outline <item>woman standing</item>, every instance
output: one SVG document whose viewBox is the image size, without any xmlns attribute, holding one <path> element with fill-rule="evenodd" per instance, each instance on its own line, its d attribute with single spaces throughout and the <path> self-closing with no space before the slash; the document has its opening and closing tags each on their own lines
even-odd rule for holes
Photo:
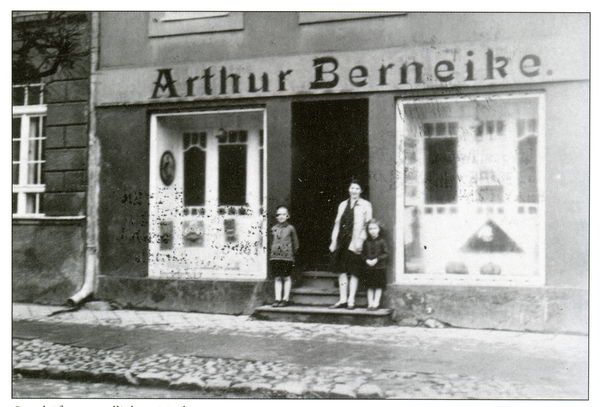
<svg viewBox="0 0 600 407">
<path fill-rule="evenodd" d="M 339 205 L 332 234 L 331 243 L 329 249 L 333 253 L 332 270 L 339 274 L 340 300 L 329 308 L 343 308 L 354 309 L 355 297 L 358 286 L 358 279 L 362 266 L 361 255 L 363 244 L 367 237 L 366 230 L 366 223 L 372 219 L 372 207 L 371 203 L 361 198 L 363 190 L 359 182 L 353 179 L 348 189 L 350 197 Z M 350 285 L 348 291 L 348 273 L 350 277 Z"/>
</svg>

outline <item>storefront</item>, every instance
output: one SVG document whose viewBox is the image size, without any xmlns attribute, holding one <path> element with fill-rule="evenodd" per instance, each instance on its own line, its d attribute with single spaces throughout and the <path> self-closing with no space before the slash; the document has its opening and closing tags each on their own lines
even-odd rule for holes
<svg viewBox="0 0 600 407">
<path fill-rule="evenodd" d="M 399 14 L 327 21 L 316 20 L 307 13 L 256 14 L 234 13 L 197 18 L 204 23 L 232 24 L 222 32 L 177 34 L 165 29 L 173 15 L 102 13 L 101 47 L 107 52 L 97 74 L 98 137 L 102 152 L 100 220 L 100 295 L 128 306 L 230 313 L 251 313 L 253 308 L 272 300 L 267 258 L 268 230 L 277 205 L 287 204 L 301 241 L 297 270 L 319 270 L 327 264 L 329 239 L 337 205 L 345 198 L 350 177 L 365 179 L 363 196 L 372 202 L 375 216 L 383 221 L 393 255 L 385 304 L 394 310 L 398 324 L 410 324 L 429 315 L 458 326 L 539 330 L 586 331 L 587 322 L 587 228 L 588 86 L 587 30 L 585 24 L 565 37 L 575 22 L 586 22 L 587 16 L 552 17 L 562 24 L 556 33 L 544 31 L 526 41 L 514 41 L 514 31 L 488 16 L 451 14 L 449 18 L 475 26 L 483 39 L 434 26 L 440 14 Z M 387 40 L 387 46 L 375 47 L 373 29 L 387 35 L 399 32 L 398 23 L 417 22 L 434 30 L 438 38 L 433 45 L 424 40 Z M 362 32 L 362 41 L 348 43 L 336 35 L 328 51 L 315 39 L 331 36 L 331 23 L 345 32 Z M 265 49 L 267 38 L 256 36 L 261 23 L 281 31 L 282 43 Z M 542 27 L 544 19 L 536 15 L 512 15 L 517 27 Z M 124 24 L 143 33 L 118 44 L 118 28 Z M 126 50 L 135 45 L 140 52 L 126 56 Z M 482 24 L 491 24 L 495 30 L 484 30 Z M 240 53 L 216 46 L 226 44 Z"/>
</svg>

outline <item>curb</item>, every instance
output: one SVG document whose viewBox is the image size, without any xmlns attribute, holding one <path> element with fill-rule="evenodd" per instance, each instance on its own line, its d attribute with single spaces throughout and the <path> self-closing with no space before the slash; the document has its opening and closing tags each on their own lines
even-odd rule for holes
<svg viewBox="0 0 600 407">
<path fill-rule="evenodd" d="M 13 368 L 13 374 L 18 374 L 24 377 L 33 378 L 98 383 L 109 383 L 139 387 L 158 388 L 177 390 L 200 391 L 208 391 L 216 393 L 230 392 L 238 394 L 242 398 L 329 399 L 369 399 L 378 400 L 386 399 L 386 397 L 357 397 L 356 394 L 340 393 L 337 387 L 328 391 L 322 388 L 309 389 L 305 385 L 295 382 L 284 382 L 271 385 L 266 383 L 234 383 L 230 381 L 214 380 L 204 381 L 198 377 L 190 376 L 184 376 L 173 379 L 161 374 L 147 373 L 136 375 L 130 371 L 120 372 L 96 372 L 80 370 L 69 370 L 58 367 L 22 367 L 18 365 Z"/>
</svg>

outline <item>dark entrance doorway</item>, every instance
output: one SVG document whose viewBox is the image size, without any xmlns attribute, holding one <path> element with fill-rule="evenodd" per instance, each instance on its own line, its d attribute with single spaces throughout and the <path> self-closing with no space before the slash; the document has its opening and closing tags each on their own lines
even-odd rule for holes
<svg viewBox="0 0 600 407">
<path fill-rule="evenodd" d="M 297 265 L 304 270 L 317 270 L 327 266 L 329 259 L 329 248 L 331 233 L 339 203 L 349 196 L 348 191 L 349 183 L 352 178 L 359 178 L 363 184 L 363 197 L 368 199 L 368 99 L 363 99 L 351 100 L 322 101 L 314 102 L 296 102 L 292 104 L 292 142 L 293 160 L 291 205 L 292 221 L 297 230 L 300 239 L 301 249 L 297 257 Z"/>
</svg>

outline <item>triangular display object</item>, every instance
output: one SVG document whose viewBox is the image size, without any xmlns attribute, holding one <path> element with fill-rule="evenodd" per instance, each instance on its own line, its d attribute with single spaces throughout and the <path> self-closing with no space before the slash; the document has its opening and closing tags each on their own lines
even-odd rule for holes
<svg viewBox="0 0 600 407">
<path fill-rule="evenodd" d="M 496 223 L 489 219 L 485 224 L 480 227 L 468 240 L 462 247 L 461 250 L 465 252 L 486 252 L 490 253 L 495 252 L 523 252 L 523 251 L 510 236 L 499 227 Z"/>
</svg>

